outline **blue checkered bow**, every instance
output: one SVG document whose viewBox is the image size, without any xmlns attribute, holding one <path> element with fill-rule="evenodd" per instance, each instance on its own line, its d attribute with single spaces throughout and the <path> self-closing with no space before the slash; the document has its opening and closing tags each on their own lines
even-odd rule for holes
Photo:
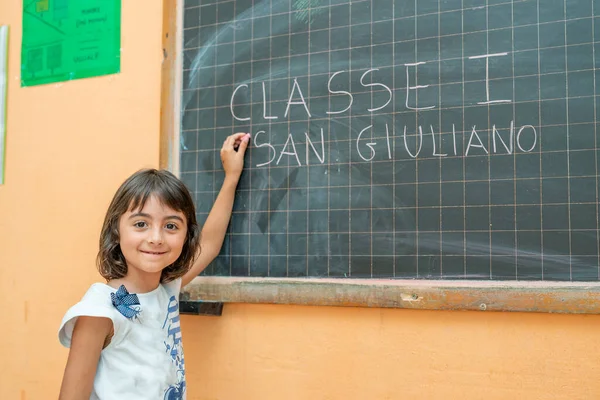
<svg viewBox="0 0 600 400">
<path fill-rule="evenodd" d="M 112 303 L 122 315 L 129 319 L 133 319 L 137 318 L 141 310 L 139 306 L 140 304 L 138 298 L 136 294 L 130 294 L 127 290 L 124 285 L 121 285 L 115 293 L 111 293 L 111 299 Z"/>
</svg>

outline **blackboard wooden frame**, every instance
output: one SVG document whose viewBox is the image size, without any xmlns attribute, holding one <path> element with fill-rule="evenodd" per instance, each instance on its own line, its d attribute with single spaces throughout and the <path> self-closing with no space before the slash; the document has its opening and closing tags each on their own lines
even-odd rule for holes
<svg viewBox="0 0 600 400">
<path fill-rule="evenodd" d="M 274 278 L 207 277 L 202 276 L 197 278 L 185 288 L 181 295 L 182 302 L 209 302 L 291 304 L 313 306 L 338 306 L 395 308 L 430 310 L 454 310 L 600 314 L 600 283 L 584 282 L 503 281 L 397 280 L 366 279 Z M 179 170 L 179 156 L 180 103 L 182 82 L 181 66 L 182 30 L 184 0 L 163 0 L 163 56 L 161 94 L 161 124 L 159 165 L 177 174 Z"/>
</svg>

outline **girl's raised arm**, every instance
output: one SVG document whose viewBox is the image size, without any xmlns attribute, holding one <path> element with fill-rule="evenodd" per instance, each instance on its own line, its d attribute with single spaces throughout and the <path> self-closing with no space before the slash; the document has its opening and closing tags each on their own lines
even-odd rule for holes
<svg viewBox="0 0 600 400">
<path fill-rule="evenodd" d="M 245 133 L 237 133 L 228 137 L 225 141 L 221 150 L 221 158 L 225 173 L 225 179 L 223 185 L 215 202 L 202 229 L 200 241 L 200 253 L 196 258 L 192 267 L 182 278 L 182 288 L 202 272 L 219 253 L 222 245 L 231 216 L 236 188 L 242 172 L 244 164 L 244 155 L 250 139 L 250 135 Z"/>
<path fill-rule="evenodd" d="M 102 317 L 92 317 L 82 316 L 77 319 L 72 336 L 70 350 L 66 366 L 60 393 L 59 400 L 89 400 L 92 390 L 97 367 L 101 352 L 113 328 L 113 324 L 110 319 Z"/>
</svg>

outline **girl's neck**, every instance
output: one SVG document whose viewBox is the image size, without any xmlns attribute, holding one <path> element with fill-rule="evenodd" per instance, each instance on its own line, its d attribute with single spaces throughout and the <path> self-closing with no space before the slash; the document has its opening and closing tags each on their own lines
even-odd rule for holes
<svg viewBox="0 0 600 400">
<path fill-rule="evenodd" d="M 122 285 L 124 285 L 128 291 L 128 292 L 141 294 L 150 292 L 156 289 L 160 283 L 161 274 L 137 274 L 131 270 L 130 270 L 126 276 L 122 278 L 112 280 L 108 282 L 108 285 L 116 289 Z"/>
</svg>

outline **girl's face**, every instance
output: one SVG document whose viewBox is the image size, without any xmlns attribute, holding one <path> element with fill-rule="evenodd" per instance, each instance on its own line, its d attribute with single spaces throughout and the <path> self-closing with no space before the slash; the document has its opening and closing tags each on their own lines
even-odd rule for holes
<svg viewBox="0 0 600 400">
<path fill-rule="evenodd" d="M 138 270 L 137 272 L 160 275 L 163 269 L 167 267 L 177 260 L 181 253 L 186 239 L 187 231 L 187 223 L 185 215 L 181 212 L 176 211 L 161 203 L 155 196 L 151 196 L 146 202 L 142 209 L 129 210 L 120 217 L 119 222 L 120 247 L 127 263 L 128 271 L 133 268 Z"/>
</svg>

